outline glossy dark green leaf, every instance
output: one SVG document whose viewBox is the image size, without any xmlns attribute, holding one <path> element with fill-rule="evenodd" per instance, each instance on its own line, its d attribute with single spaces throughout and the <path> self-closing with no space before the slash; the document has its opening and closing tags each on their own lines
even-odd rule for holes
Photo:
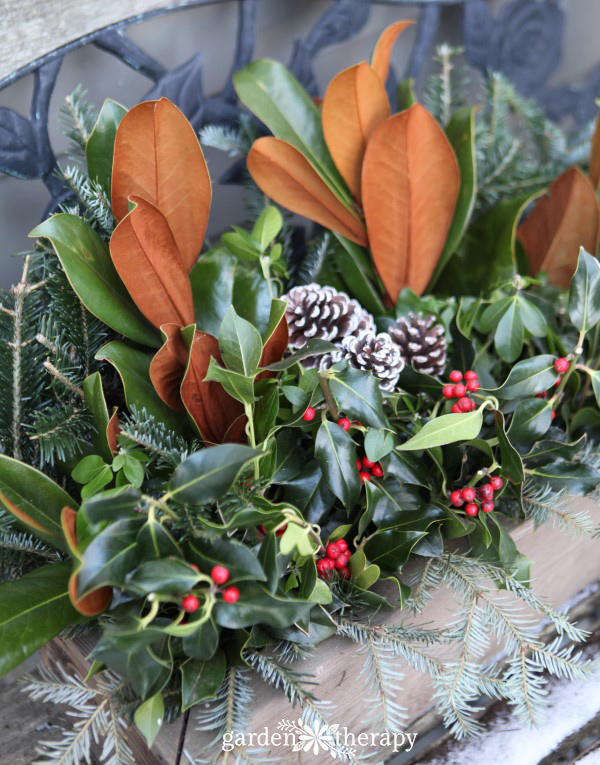
<svg viewBox="0 0 600 765">
<path fill-rule="evenodd" d="M 452 146 L 457 159 L 460 173 L 460 187 L 452 221 L 446 238 L 446 242 L 429 285 L 428 290 L 432 289 L 447 263 L 452 256 L 462 238 L 469 223 L 474 207 L 477 188 L 477 165 L 475 151 L 474 115 L 478 107 L 462 107 L 455 112 L 445 128 L 446 135 Z"/>
<path fill-rule="evenodd" d="M 155 694 L 140 705 L 136 710 L 134 714 L 134 721 L 136 726 L 143 735 L 149 748 L 151 748 L 163 724 L 165 711 L 163 698 L 161 692 Z"/>
<path fill-rule="evenodd" d="M 224 680 L 226 668 L 225 654 L 219 649 L 210 660 L 203 661 L 192 658 L 187 659 L 180 667 L 182 676 L 182 710 L 183 712 L 202 701 L 213 698 Z"/>
<path fill-rule="evenodd" d="M 91 541 L 84 553 L 82 563 L 78 577 L 78 594 L 82 596 L 103 585 L 122 585 L 126 577 L 140 559 L 140 550 L 137 544 L 137 535 L 143 522 L 142 518 L 120 520 L 107 527 Z"/>
<path fill-rule="evenodd" d="M 594 434 L 600 433 L 600 413 L 596 407 L 582 407 L 574 416 L 571 422 L 570 433 L 577 433 L 583 430 L 584 432 Z"/>
<path fill-rule="evenodd" d="M 287 369 L 306 358 L 317 355 L 321 355 L 326 353 L 330 353 L 338 349 L 336 345 L 324 340 L 314 339 L 310 339 L 302 348 L 284 359 L 267 366 L 266 369 L 276 371 L 282 371 Z"/>
<path fill-rule="evenodd" d="M 329 381 L 330 389 L 338 405 L 339 410 L 349 417 L 375 428 L 384 428 L 388 425 L 383 408 L 383 402 L 379 382 L 374 376 L 362 370 L 348 366 L 337 372 Z"/>
<path fill-rule="evenodd" d="M 368 459 L 374 462 L 378 462 L 390 453 L 394 447 L 394 438 L 391 432 L 381 429 L 376 429 L 370 428 L 365 435 L 364 444 L 365 449 Z"/>
<path fill-rule="evenodd" d="M 379 533 L 368 541 L 364 548 L 368 560 L 390 571 L 397 571 L 406 563 L 415 544 L 426 535 L 427 531 L 407 531 L 391 529 Z"/>
<path fill-rule="evenodd" d="M 509 303 L 506 310 L 499 321 L 494 336 L 495 347 L 498 354 L 505 362 L 510 363 L 514 361 L 521 353 L 524 339 L 524 326 L 521 316 L 520 303 L 517 298 L 512 298 Z"/>
<path fill-rule="evenodd" d="M 178 595 L 186 594 L 197 585 L 199 578 L 197 572 L 187 563 L 179 558 L 173 557 L 146 561 L 139 565 L 135 570 L 126 580 L 126 588 L 139 594 L 146 595 L 153 593 L 160 593 Z"/>
<path fill-rule="evenodd" d="M 554 369 L 555 357 L 548 354 L 532 357 L 516 363 L 511 369 L 504 383 L 499 388 L 488 391 L 496 397 L 507 400 L 512 400 L 548 390 L 556 381 L 558 376 Z"/>
<path fill-rule="evenodd" d="M 511 442 L 520 444 L 529 443 L 539 439 L 546 434 L 552 423 L 552 408 L 548 401 L 544 399 L 533 398 L 519 402 L 513 414 L 510 426 L 507 435 Z"/>
<path fill-rule="evenodd" d="M 14 581 L 0 583 L 0 675 L 4 675 L 23 661 L 70 625 L 82 622 L 86 619 L 73 608 L 68 593 L 68 583 L 71 573 L 72 567 L 70 562 L 45 565 Z"/>
<path fill-rule="evenodd" d="M 98 181 L 106 193 L 107 198 L 110 199 L 114 147 L 117 129 L 123 117 L 127 114 L 127 109 L 120 104 L 110 99 L 106 99 L 103 104 L 94 126 L 86 144 L 86 160 L 90 179 Z"/>
<path fill-rule="evenodd" d="M 196 506 L 208 504 L 220 498 L 231 486 L 242 468 L 262 453 L 245 445 L 231 444 L 224 444 L 199 450 L 182 462 L 175 470 L 169 482 L 169 497 Z"/>
<path fill-rule="evenodd" d="M 600 471 L 591 465 L 580 463 L 572 463 L 566 460 L 557 460 L 548 464 L 534 468 L 532 474 L 556 491 L 564 490 L 575 495 L 584 494 L 596 488 L 600 481 Z"/>
<path fill-rule="evenodd" d="M 112 522 L 124 518 L 132 516 L 141 498 L 141 491 L 132 487 L 123 487 L 125 488 L 112 489 L 102 493 L 87 500 L 82 506 L 82 510 L 90 524 L 94 525 L 104 522 Z"/>
<path fill-rule="evenodd" d="M 449 360 L 451 368 L 467 370 L 472 368 L 474 364 L 476 352 L 475 346 L 472 340 L 464 333 L 467 331 L 468 321 L 466 315 L 466 311 L 461 312 L 463 305 L 468 299 L 462 297 L 457 314 L 452 320 L 450 330 L 453 339 L 451 356 Z M 471 316 L 472 320 L 474 320 L 475 316 Z"/>
<path fill-rule="evenodd" d="M 522 457 L 529 468 L 552 462 L 559 458 L 567 460 L 574 461 L 576 457 L 585 447 L 587 439 L 585 435 L 576 441 L 571 443 L 554 440 L 550 438 L 539 441 L 532 446 L 530 451 Z"/>
<path fill-rule="evenodd" d="M 264 537 L 258 554 L 258 558 L 262 568 L 266 575 L 266 584 L 271 594 L 276 592 L 281 574 L 278 558 L 279 548 L 278 538 L 275 533 L 267 533 Z"/>
<path fill-rule="evenodd" d="M 66 506 L 76 509 L 78 505 L 61 487 L 37 469 L 5 455 L 0 455 L 0 505 L 16 518 L 19 527 L 23 528 L 48 542 L 51 546 L 64 551 L 68 549 L 64 537 L 60 520 L 61 511 Z"/>
<path fill-rule="evenodd" d="M 272 478 L 272 482 L 278 484 L 284 484 L 293 479 L 299 475 L 305 463 L 306 456 L 303 450 L 299 445 L 298 432 L 293 430 L 281 430 L 276 437 L 276 457 L 274 474 Z"/>
<path fill-rule="evenodd" d="M 138 533 L 137 539 L 139 548 L 143 559 L 167 557 L 171 555 L 181 555 L 181 549 L 175 540 L 165 527 L 158 522 L 155 517 L 149 515 Z"/>
<path fill-rule="evenodd" d="M 586 332 L 597 324 L 600 319 L 600 264 L 596 258 L 588 253 L 581 247 L 577 267 L 570 284 L 568 303 L 569 316 L 576 328 L 582 332 Z"/>
<path fill-rule="evenodd" d="M 155 329 L 149 324 L 131 299 L 112 262 L 108 247 L 94 230 L 80 216 L 64 213 L 53 216 L 35 228 L 28 236 L 46 238 L 51 241 L 71 285 L 87 309 L 108 326 L 132 340 L 143 345 L 159 347 L 160 339 Z"/>
<path fill-rule="evenodd" d="M 524 294 L 520 293 L 518 297 L 521 318 L 524 325 L 528 332 L 534 336 L 539 337 L 543 337 L 547 334 L 548 330 L 547 324 L 544 316 L 540 309 L 532 302 L 526 298 Z"/>
<path fill-rule="evenodd" d="M 238 315 L 232 305 L 225 315 L 219 331 L 218 339 L 223 360 L 227 369 L 231 370 L 247 377 L 253 377 L 257 370 L 262 352 L 262 340 L 259 331 L 249 322 Z"/>
<path fill-rule="evenodd" d="M 381 530 L 389 528 L 398 528 L 404 530 L 425 531 L 434 522 L 443 518 L 443 511 L 435 505 L 428 505 L 424 506 L 421 498 L 412 488 L 400 486 L 394 480 L 378 481 L 375 484 L 380 492 L 374 506 L 372 520 Z"/>
<path fill-rule="evenodd" d="M 214 565 L 222 565 L 228 568 L 230 572 L 229 582 L 247 580 L 266 581 L 266 576 L 255 553 L 247 546 L 233 539 L 214 537 L 197 537 L 188 543 L 189 560 L 199 565 L 202 572 L 209 574 Z"/>
<path fill-rule="evenodd" d="M 426 465 L 424 462 L 408 452 L 397 452 L 395 451 L 382 461 L 382 465 L 385 477 L 392 476 L 402 483 L 414 484 L 428 488 L 431 486 L 431 479 Z"/>
<path fill-rule="evenodd" d="M 483 311 L 480 321 L 480 327 L 482 331 L 487 333 L 493 331 L 498 325 L 498 324 L 510 305 L 514 302 L 512 296 L 504 296 L 493 302 Z"/>
<path fill-rule="evenodd" d="M 131 651 L 116 650 L 102 638 L 93 650 L 91 657 L 100 660 L 110 669 L 118 675 L 129 681 L 135 694 L 143 699 L 161 691 L 166 685 L 172 673 L 172 662 L 168 654 L 166 637 L 159 642 L 135 652 Z"/>
<path fill-rule="evenodd" d="M 204 380 L 205 382 L 212 381 L 219 382 L 229 395 L 246 405 L 251 405 L 254 401 L 254 382 L 253 377 L 249 377 L 234 371 L 224 368 L 218 364 L 214 357 L 211 357 L 208 370 Z"/>
<path fill-rule="evenodd" d="M 110 462 L 113 456 L 107 436 L 107 430 L 109 423 L 110 417 L 104 394 L 100 372 L 94 372 L 85 379 L 82 386 L 84 393 L 86 407 L 91 413 L 95 431 L 92 434 L 92 441 L 96 450 L 106 462 Z"/>
<path fill-rule="evenodd" d="M 218 647 L 220 631 L 211 617 L 201 623 L 195 632 L 182 638 L 182 644 L 185 655 L 198 660 L 207 661 L 213 657 Z M 189 621 L 193 624 L 193 618 Z"/>
<path fill-rule="evenodd" d="M 498 439 L 500 451 L 502 471 L 504 475 L 517 484 L 523 483 L 524 478 L 523 461 L 519 453 L 512 444 L 508 438 L 505 431 L 505 422 L 503 414 L 499 411 L 495 411 L 494 414 L 495 419 L 496 435 Z"/>
<path fill-rule="evenodd" d="M 426 423 L 418 433 L 397 448 L 401 451 L 413 451 L 431 448 L 461 441 L 474 439 L 479 435 L 483 422 L 484 405 L 469 413 L 455 413 L 439 416 Z"/>
<path fill-rule="evenodd" d="M 411 366 L 405 365 L 400 373 L 399 382 L 399 387 L 408 392 L 416 394 L 421 393 L 429 393 L 432 397 L 437 398 L 442 395 L 443 383 L 438 379 L 432 376 L 417 371 Z"/>
<path fill-rule="evenodd" d="M 356 466 L 356 450 L 355 443 L 345 430 L 336 424 L 326 420 L 320 425 L 315 442 L 315 456 L 320 465 L 325 480 L 332 493 L 341 500 L 349 512 L 354 507 L 360 492 L 360 480 Z"/>
<path fill-rule="evenodd" d="M 297 477 L 287 483 L 285 487 L 285 499 L 300 510 L 305 518 L 311 523 L 320 523 L 324 516 L 333 507 L 335 496 L 328 487 L 319 464 L 316 460 L 310 460 Z"/>
<path fill-rule="evenodd" d="M 147 413 L 155 417 L 156 421 L 161 422 L 169 429 L 179 434 L 185 432 L 185 419 L 172 410 L 160 399 L 151 382 L 149 372 L 152 355 L 121 341 L 112 341 L 100 349 L 96 355 L 96 359 L 110 362 L 118 372 L 124 387 L 125 396 L 128 407 L 134 406 L 139 410 L 145 408 Z"/>
<path fill-rule="evenodd" d="M 254 416 L 254 423 L 257 442 L 265 440 L 275 425 L 279 411 L 279 389 L 275 386 L 271 386 L 258 400 L 255 405 Z"/>
<path fill-rule="evenodd" d="M 220 600 L 215 606 L 213 614 L 218 625 L 231 629 L 236 629 L 259 624 L 280 628 L 289 626 L 307 617 L 314 604 L 300 600 L 287 597 L 281 597 L 270 593 L 266 587 L 255 582 L 243 582 L 239 584 L 240 594 L 239 600 L 232 605 Z"/>
</svg>

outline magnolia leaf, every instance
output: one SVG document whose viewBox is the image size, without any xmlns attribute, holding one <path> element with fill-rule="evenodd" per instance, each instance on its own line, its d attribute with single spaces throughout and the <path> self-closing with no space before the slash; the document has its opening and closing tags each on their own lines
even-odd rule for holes
<svg viewBox="0 0 600 765">
<path fill-rule="evenodd" d="M 581 247 L 577 267 L 570 284 L 568 303 L 569 317 L 576 328 L 585 333 L 595 326 L 600 319 L 600 262 Z"/>
<path fill-rule="evenodd" d="M 371 137 L 364 158 L 362 176 L 362 199 L 370 246 L 375 264 L 391 299 L 395 302 L 402 288 L 408 286 L 418 294 L 423 292 L 432 276 L 443 249 L 452 220 L 459 191 L 459 169 L 452 147 L 436 120 L 419 104 L 415 104 L 407 110 L 387 119 L 378 126 Z M 415 167 L 419 168 L 418 173 L 411 171 Z"/>
<path fill-rule="evenodd" d="M 99 182 L 106 193 L 110 198 L 114 147 L 117 129 L 122 119 L 127 113 L 127 109 L 120 104 L 110 99 L 106 98 L 86 144 L 86 157 L 88 172 L 90 179 Z"/>
<path fill-rule="evenodd" d="M 208 221 L 212 192 L 210 178 L 204 157 L 194 129 L 179 109 L 165 97 L 157 101 L 146 101 L 132 108 L 120 122 L 115 141 L 112 180 L 112 207 L 117 220 L 127 217 L 130 198 L 134 196 L 145 200 L 160 211 L 165 218 L 180 253 L 184 270 L 189 271 L 199 255 Z"/>
<path fill-rule="evenodd" d="M 539 199 L 531 213 L 518 228 L 518 237 L 529 260 L 531 275 L 535 276 L 540 271 L 545 271 L 551 284 L 567 288 L 576 267 L 578 254 L 581 247 L 590 252 L 595 252 L 600 220 L 599 210 L 594 186 L 587 176 L 576 166 L 567 170 L 552 183 L 547 194 Z"/>
<path fill-rule="evenodd" d="M 344 236 L 360 245 L 366 245 L 367 241 L 366 232 L 362 222 L 339 200 L 301 152 L 292 145 L 272 136 L 265 136 L 255 141 L 247 157 L 247 165 L 252 178 L 263 192 L 277 203 Z"/>
<path fill-rule="evenodd" d="M 397 448 L 402 451 L 411 451 L 431 448 L 461 441 L 471 440 L 477 437 L 481 430 L 483 422 L 483 413 L 489 402 L 484 402 L 478 409 L 467 413 L 460 413 L 443 415 L 427 422 L 419 432 L 406 442 Z"/>
<path fill-rule="evenodd" d="M 161 399 L 170 408 L 176 411 L 184 411 L 184 405 L 181 399 L 181 386 L 187 365 L 189 352 L 181 333 L 181 328 L 179 324 L 170 323 L 161 325 L 160 329 L 164 340 L 164 344 L 155 355 L 150 363 L 149 374 L 154 388 Z"/>
<path fill-rule="evenodd" d="M 111 237 L 110 250 L 114 265 L 137 306 L 148 320 L 157 327 L 171 322 L 185 327 L 194 321 L 194 305 L 190 283 L 181 254 L 166 217 L 159 209 L 141 197 L 132 196 L 131 200 L 136 206 L 118 224 Z"/>
<path fill-rule="evenodd" d="M 322 120 L 324 137 L 332 157 L 343 178 L 356 199 L 360 199 L 362 163 L 368 141 L 375 128 L 390 115 L 390 107 L 383 82 L 375 71 L 365 61 L 341 72 L 329 84 L 324 97 L 322 109 Z"/>
<path fill-rule="evenodd" d="M 398 36 L 408 27 L 415 23 L 412 21 L 399 21 L 392 24 L 385 28 L 379 37 L 375 46 L 372 57 L 371 65 L 379 77 L 382 83 L 385 84 L 388 76 L 390 64 L 391 51 Z"/>
</svg>

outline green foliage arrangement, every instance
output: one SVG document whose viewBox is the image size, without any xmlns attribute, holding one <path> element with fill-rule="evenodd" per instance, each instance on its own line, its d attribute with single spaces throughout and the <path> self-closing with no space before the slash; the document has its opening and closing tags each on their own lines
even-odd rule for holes
<svg viewBox="0 0 600 765">
<path fill-rule="evenodd" d="M 391 44 L 403 25 L 385 31 L 372 63 L 347 70 L 330 86 L 341 104 L 337 112 L 326 94 L 322 113 L 281 64 L 257 61 L 235 76 L 240 97 L 275 134 L 256 139 L 255 124 L 246 118 L 239 132 L 205 129 L 204 140 L 249 154 L 249 173 L 273 200 L 322 224 L 324 228 L 301 258 L 291 255 L 291 226 L 277 206 L 265 204 L 248 228 L 235 227 L 203 250 L 212 187 L 198 140 L 180 111 L 164 98 L 129 110 L 108 100 L 94 120 L 78 92 L 69 102 L 75 117 L 76 164 L 62 172 L 73 193 L 63 209 L 31 232 L 37 240 L 18 285 L 2 297 L 0 316 L 0 573 L 0 671 L 4 674 L 66 629 L 97 625 L 90 686 L 57 670 L 28 681 L 34 698 L 71 704 L 82 722 L 43 750 L 44 762 L 82 763 L 98 739 L 105 740 L 97 762 L 128 763 L 127 723 L 135 723 L 152 746 L 163 722 L 194 710 L 199 726 L 214 736 L 209 762 L 220 762 L 222 733 L 249 725 L 252 672 L 283 692 L 309 722 L 326 720 L 327 709 L 302 672 L 302 658 L 335 633 L 359 646 L 373 723 L 393 733 L 404 725 L 396 668 L 404 663 L 431 676 L 436 707 L 456 737 L 482 732 L 475 713 L 481 695 L 508 699 L 522 719 L 532 723 L 543 701 L 544 672 L 578 678 L 590 669 L 573 647 L 586 635 L 531 590 L 529 562 L 511 539 L 510 526 L 529 518 L 580 534 L 594 533 L 588 514 L 572 511 L 566 497 L 593 492 L 600 481 L 600 269 L 595 254 L 599 212 L 592 180 L 574 168 L 564 135 L 497 75 L 490 76 L 484 110 L 454 105 L 456 89 L 449 78 L 454 53 L 441 49 L 442 71 L 428 86 L 427 109 L 416 102 L 409 82 L 400 85 L 400 114 L 390 115 L 383 86 Z M 425 177 L 441 180 L 436 191 L 445 214 L 433 213 L 404 164 L 427 161 L 413 130 L 418 120 L 440 151 Z M 443 585 L 452 589 L 459 611 L 446 630 L 426 629 L 411 619 Z M 340 147 L 332 136 L 358 105 L 347 102 L 352 91 L 379 122 L 364 142 Z M 410 139 L 390 153 L 384 189 L 378 187 L 378 131 L 392 147 L 398 130 Z M 372 207 L 382 194 L 409 201 L 407 215 Z M 499 641 L 505 656 L 491 667 L 484 658 L 492 638 Z M 553 624 L 558 637 L 544 645 L 536 626 L 542 618 Z M 407 620 L 387 627 L 376 614 L 402 608 Z M 455 661 L 437 659 L 436 646 L 454 644 Z M 530 205 L 549 182 L 560 192 Z M 404 253 L 385 247 L 394 238 L 408 242 Z M 418 269 L 421 252 L 427 253 L 427 273 Z"/>
</svg>

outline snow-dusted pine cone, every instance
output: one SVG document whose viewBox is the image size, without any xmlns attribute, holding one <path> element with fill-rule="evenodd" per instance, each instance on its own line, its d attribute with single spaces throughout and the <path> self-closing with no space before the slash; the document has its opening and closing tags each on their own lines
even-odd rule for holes
<svg viewBox="0 0 600 765">
<path fill-rule="evenodd" d="M 302 348 L 308 340 L 315 338 L 329 341 L 338 344 L 346 337 L 356 335 L 366 331 L 375 331 L 374 322 L 372 317 L 355 299 L 351 299 L 346 293 L 338 291 L 332 287 L 313 284 L 301 285 L 292 288 L 284 297 L 288 304 L 286 314 L 289 330 L 289 347 L 294 350 Z M 324 359 L 317 357 L 312 357 L 301 362 L 306 366 L 315 366 Z"/>
<path fill-rule="evenodd" d="M 444 327 L 435 321 L 434 317 L 412 312 L 399 318 L 396 323 L 387 328 L 392 339 L 398 346 L 402 357 L 406 364 L 412 364 L 417 371 L 434 376 L 439 376 L 443 374 L 446 364 L 446 341 Z"/>
<path fill-rule="evenodd" d="M 393 391 L 397 385 L 399 376 L 404 364 L 398 347 L 392 340 L 388 333 L 380 333 L 366 332 L 358 336 L 349 336 L 342 341 L 340 351 L 333 354 L 333 363 L 342 359 L 347 359 L 352 366 L 368 371 L 382 380 L 381 388 L 387 391 Z"/>
</svg>

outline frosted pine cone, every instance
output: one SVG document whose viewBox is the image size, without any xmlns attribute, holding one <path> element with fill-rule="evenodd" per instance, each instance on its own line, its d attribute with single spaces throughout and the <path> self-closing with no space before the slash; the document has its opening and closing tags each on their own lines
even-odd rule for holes
<svg viewBox="0 0 600 765">
<path fill-rule="evenodd" d="M 310 338 L 323 339 L 339 345 L 344 338 L 367 331 L 374 331 L 374 322 L 372 316 L 360 306 L 356 300 L 352 299 L 345 293 L 328 286 L 323 286 L 314 283 L 306 285 L 300 285 L 293 288 L 284 297 L 288 304 L 286 314 L 289 330 L 289 345 L 291 349 L 301 349 Z M 306 366 L 316 366 L 321 360 L 317 357 L 312 357 L 301 362 Z"/>
<path fill-rule="evenodd" d="M 444 327 L 435 321 L 434 317 L 411 312 L 406 316 L 399 317 L 395 325 L 389 326 L 388 331 L 392 339 L 398 346 L 402 357 L 406 364 L 412 364 L 417 371 L 434 376 L 442 376 L 446 365 L 446 341 Z"/>
<path fill-rule="evenodd" d="M 333 354 L 333 363 L 342 359 L 347 359 L 352 366 L 370 372 L 382 381 L 381 388 L 387 391 L 393 391 L 397 385 L 399 376 L 404 364 L 398 347 L 392 340 L 388 333 L 375 334 L 371 332 L 366 332 L 358 336 L 351 336 L 344 339 L 341 344 L 341 350 Z"/>
</svg>

